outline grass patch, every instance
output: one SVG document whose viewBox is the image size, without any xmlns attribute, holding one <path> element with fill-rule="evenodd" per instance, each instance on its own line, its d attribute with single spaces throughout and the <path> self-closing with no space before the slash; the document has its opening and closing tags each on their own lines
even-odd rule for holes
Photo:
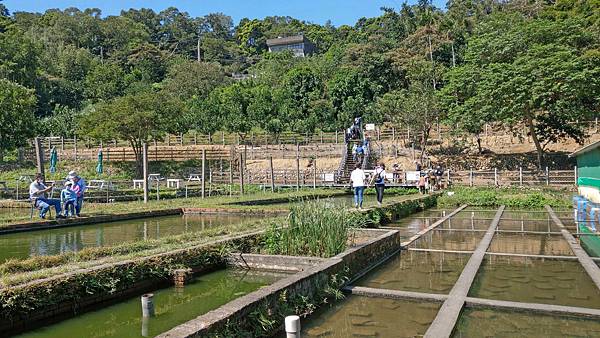
<svg viewBox="0 0 600 338">
<path fill-rule="evenodd" d="M 365 226 L 367 222 L 367 217 L 361 213 L 351 212 L 346 209 L 338 208 L 314 201 L 306 201 L 291 207 L 290 213 L 285 222 L 273 222 L 270 228 L 266 231 L 263 244 L 266 252 L 270 254 L 301 256 L 333 257 L 345 250 L 353 229 Z"/>
<path fill-rule="evenodd" d="M 205 208 L 236 209 L 252 211 L 268 209 L 281 209 L 283 205 L 271 204 L 273 205 L 266 204 L 258 206 L 231 204 L 236 203 L 267 199 L 279 199 L 284 198 L 289 200 L 337 195 L 346 193 L 342 191 L 327 189 L 305 189 L 298 191 L 285 191 L 273 193 L 259 192 L 251 193 L 241 196 L 220 196 L 208 197 L 203 199 L 198 197 L 171 199 L 167 199 L 156 201 L 151 198 L 147 204 L 140 201 L 105 203 L 85 203 L 81 214 L 88 216 L 92 216 L 161 210 L 179 208 Z M 4 209 L 0 208 L 0 228 L 17 222 L 29 221 L 29 203 L 18 203 L 8 200 L 6 201 L 0 201 L 0 205 L 12 207 L 20 206 L 22 208 Z M 38 212 L 35 210 L 33 221 L 39 221 Z"/>
<path fill-rule="evenodd" d="M 570 192 L 545 189 L 536 189 L 530 188 L 526 189 L 514 188 L 476 188 L 458 187 L 450 190 L 455 194 L 453 195 L 444 194 L 438 198 L 438 206 L 443 207 L 453 207 L 465 204 L 478 207 L 496 207 L 502 205 L 512 208 L 533 209 L 543 208 L 546 204 L 554 208 L 571 208 Z"/>
</svg>

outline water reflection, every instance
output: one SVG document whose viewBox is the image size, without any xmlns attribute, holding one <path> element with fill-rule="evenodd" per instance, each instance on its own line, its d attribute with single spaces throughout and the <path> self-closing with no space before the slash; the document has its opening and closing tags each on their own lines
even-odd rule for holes
<svg viewBox="0 0 600 338">
<path fill-rule="evenodd" d="M 4 261 L 10 258 L 24 258 L 41 255 L 51 255 L 80 250 L 90 247 L 109 246 L 131 241 L 155 239 L 167 236 L 190 232 L 200 231 L 219 226 L 235 224 L 251 220 L 251 216 L 246 215 L 240 216 L 236 215 L 204 214 L 202 215 L 184 215 L 142 219 L 63 228 L 11 234 L 0 236 L 0 261 Z"/>
</svg>

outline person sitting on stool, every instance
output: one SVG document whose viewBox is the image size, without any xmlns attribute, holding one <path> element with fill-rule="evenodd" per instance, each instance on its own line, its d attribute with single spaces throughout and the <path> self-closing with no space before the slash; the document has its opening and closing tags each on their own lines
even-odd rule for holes
<svg viewBox="0 0 600 338">
<path fill-rule="evenodd" d="M 44 179 L 41 173 L 37 173 L 34 181 L 30 185 L 29 191 L 30 199 L 34 205 L 36 207 L 40 209 L 40 218 L 45 219 L 46 214 L 51 205 L 55 208 L 56 214 L 56 219 L 64 218 L 61 214 L 61 203 L 59 199 L 49 199 L 46 194 L 49 190 L 50 192 L 54 186 L 54 184 L 48 187 L 44 183 Z"/>
</svg>

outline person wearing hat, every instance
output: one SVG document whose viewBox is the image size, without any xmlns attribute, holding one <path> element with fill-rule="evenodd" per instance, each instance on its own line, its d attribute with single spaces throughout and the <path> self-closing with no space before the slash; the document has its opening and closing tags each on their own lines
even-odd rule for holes
<svg viewBox="0 0 600 338">
<path fill-rule="evenodd" d="M 75 216 L 75 205 L 77 201 L 77 194 L 72 188 L 73 182 L 69 181 L 65 181 L 64 189 L 61 192 L 61 203 L 63 204 L 64 214 L 65 217 L 71 216 Z"/>
<path fill-rule="evenodd" d="M 56 219 L 64 218 L 61 214 L 61 205 L 60 200 L 56 199 L 47 198 L 47 193 L 53 189 L 54 185 L 53 183 L 51 186 L 46 186 L 44 182 L 44 178 L 41 173 L 37 173 L 34 181 L 30 184 L 29 191 L 30 199 L 36 208 L 40 208 L 40 218 L 45 219 L 46 214 L 51 206 L 54 206 L 56 213 Z"/>
<path fill-rule="evenodd" d="M 84 199 L 84 194 L 87 189 L 87 186 L 84 180 L 78 175 L 76 171 L 70 171 L 67 177 L 67 180 L 73 182 L 72 190 L 76 192 L 77 198 L 75 205 L 76 216 L 79 218 L 82 207 Z"/>
</svg>

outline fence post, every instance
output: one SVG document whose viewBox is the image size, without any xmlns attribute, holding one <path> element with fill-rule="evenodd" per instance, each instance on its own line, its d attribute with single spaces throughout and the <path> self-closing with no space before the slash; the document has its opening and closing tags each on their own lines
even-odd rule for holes
<svg viewBox="0 0 600 338">
<path fill-rule="evenodd" d="M 473 187 L 473 170 L 471 166 L 469 174 L 469 183 L 470 187 Z"/>
<path fill-rule="evenodd" d="M 577 185 L 578 179 L 578 177 L 577 166 L 574 166 L 574 184 Z"/>
<path fill-rule="evenodd" d="M 338 132 L 336 129 L 335 134 L 335 142 L 337 145 L 338 141 Z"/>
<path fill-rule="evenodd" d="M 37 172 L 44 176 L 44 153 L 43 148 L 40 137 L 36 137 L 34 141 L 35 143 L 36 158 L 37 166 Z"/>
<path fill-rule="evenodd" d="M 77 158 L 77 137 L 78 136 L 74 135 L 74 159 L 76 162 Z"/>
<path fill-rule="evenodd" d="M 546 168 L 546 185 L 549 186 L 550 179 L 549 176 L 549 169 L 547 165 Z"/>
<path fill-rule="evenodd" d="M 243 195 L 244 193 L 244 158 L 243 154 L 240 154 L 239 156 L 240 178 L 240 194 Z"/>
<path fill-rule="evenodd" d="M 201 198 L 205 198 L 205 183 L 206 163 L 206 149 L 202 149 L 202 159 L 201 166 L 202 170 L 201 177 L 201 190 L 202 188 L 201 194 Z"/>
<path fill-rule="evenodd" d="M 274 192 L 275 190 L 275 180 L 274 175 L 273 160 L 272 156 L 269 156 L 270 175 L 270 177 L 271 191 Z"/>
<path fill-rule="evenodd" d="M 297 174 L 296 185 L 296 189 L 299 190 L 300 188 L 300 147 L 299 143 L 297 143 L 296 156 L 296 170 Z"/>
<path fill-rule="evenodd" d="M 147 143 L 144 142 L 142 152 L 143 150 L 143 197 L 144 203 L 148 203 L 148 148 Z"/>
<path fill-rule="evenodd" d="M 317 161 L 317 159 L 315 156 L 315 159 L 313 161 L 313 189 L 316 189 L 317 173 L 316 165 Z"/>
<path fill-rule="evenodd" d="M 392 141 L 395 141 L 395 127 L 392 127 Z"/>
<path fill-rule="evenodd" d="M 598 133 L 599 132 L 598 125 L 598 119 L 596 116 L 595 121 L 595 133 Z"/>
<path fill-rule="evenodd" d="M 498 181 L 497 168 L 494 168 L 494 183 L 495 187 L 498 187 Z"/>
<path fill-rule="evenodd" d="M 522 167 L 520 165 L 519 170 L 519 186 L 522 187 L 523 183 Z"/>
<path fill-rule="evenodd" d="M 450 169 L 448 169 L 447 172 L 447 185 L 449 188 L 450 184 Z"/>
<path fill-rule="evenodd" d="M 61 151 L 65 152 L 64 151 L 64 138 L 65 137 L 61 136 Z"/>
</svg>

